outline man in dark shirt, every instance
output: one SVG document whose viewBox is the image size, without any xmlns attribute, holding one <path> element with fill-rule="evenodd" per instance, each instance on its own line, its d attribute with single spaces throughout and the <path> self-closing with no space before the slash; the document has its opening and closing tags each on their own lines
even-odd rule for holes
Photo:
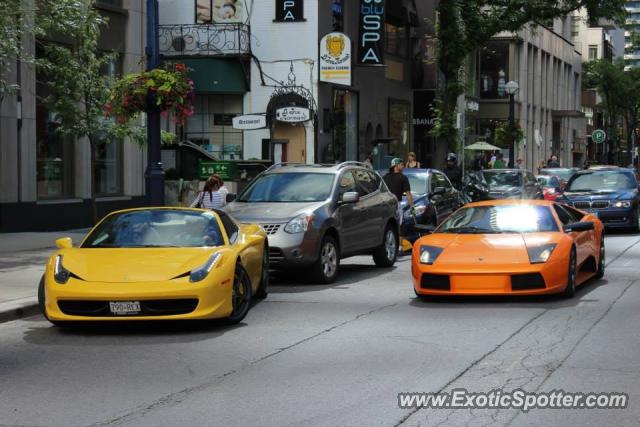
<svg viewBox="0 0 640 427">
<path fill-rule="evenodd" d="M 402 173 L 405 165 L 403 160 L 399 158 L 394 158 L 391 163 L 391 166 L 388 173 L 384 176 L 384 181 L 390 191 L 398 200 L 398 212 L 400 225 L 402 224 L 403 214 L 401 205 L 403 194 L 405 194 L 409 203 L 412 214 L 413 214 L 415 210 L 414 208 L 413 199 L 408 178 Z"/>
</svg>

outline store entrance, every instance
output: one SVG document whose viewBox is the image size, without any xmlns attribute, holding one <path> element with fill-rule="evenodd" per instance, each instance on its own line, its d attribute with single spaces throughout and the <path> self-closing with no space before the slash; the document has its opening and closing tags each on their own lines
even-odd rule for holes
<svg viewBox="0 0 640 427">
<path fill-rule="evenodd" d="M 277 122 L 273 129 L 272 139 L 281 143 L 281 150 L 273 150 L 282 152 L 281 159 L 286 159 L 286 162 L 293 163 L 306 163 L 306 130 L 304 125 L 300 124 L 292 124 Z"/>
</svg>

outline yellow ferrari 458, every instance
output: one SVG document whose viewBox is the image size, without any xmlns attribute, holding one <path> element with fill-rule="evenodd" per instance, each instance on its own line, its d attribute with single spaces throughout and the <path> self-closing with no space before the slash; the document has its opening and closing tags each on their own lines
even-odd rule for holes
<svg viewBox="0 0 640 427">
<path fill-rule="evenodd" d="M 267 236 L 259 225 L 240 225 L 224 212 L 181 208 L 145 208 L 114 212 L 107 216 L 91 230 L 79 246 L 75 248 L 70 238 L 63 238 L 56 241 L 59 250 L 50 257 L 37 294 L 42 312 L 47 319 L 58 326 L 77 321 L 99 321 L 199 319 L 225 319 L 230 323 L 238 323 L 246 316 L 253 298 L 263 298 L 267 296 L 269 279 L 268 266 L 269 261 Z"/>
</svg>

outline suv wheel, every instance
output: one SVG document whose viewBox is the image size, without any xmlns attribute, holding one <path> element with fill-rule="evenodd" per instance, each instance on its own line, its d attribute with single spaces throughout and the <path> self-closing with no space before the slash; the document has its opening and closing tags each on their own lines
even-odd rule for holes
<svg viewBox="0 0 640 427">
<path fill-rule="evenodd" d="M 397 233 L 392 225 L 388 224 L 385 230 L 382 246 L 377 247 L 373 255 L 374 262 L 379 267 L 387 268 L 394 265 L 398 254 L 398 242 Z"/>
<path fill-rule="evenodd" d="M 312 275 L 314 283 L 327 284 L 332 283 L 336 280 L 340 259 L 339 250 L 336 240 L 331 236 L 325 236 L 322 241 L 320 251 L 319 257 L 313 266 Z"/>
</svg>

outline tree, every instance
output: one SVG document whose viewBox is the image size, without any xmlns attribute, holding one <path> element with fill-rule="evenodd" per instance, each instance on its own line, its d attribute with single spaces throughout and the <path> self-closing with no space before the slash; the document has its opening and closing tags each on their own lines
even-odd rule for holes
<svg viewBox="0 0 640 427">
<path fill-rule="evenodd" d="M 494 36 L 503 31 L 516 32 L 528 25 L 536 26 L 552 21 L 556 18 L 565 16 L 575 10 L 586 8 L 591 19 L 604 18 L 622 21 L 626 15 L 624 0 L 566 0 L 561 2 L 548 0 L 463 0 L 457 1 L 441 0 L 438 5 L 439 19 L 437 27 L 438 51 L 438 64 L 445 81 L 437 109 L 437 124 L 434 135 L 448 142 L 451 150 L 456 151 L 459 137 L 456 125 L 456 109 L 458 97 L 463 94 L 465 89 L 463 70 L 469 55 L 485 44 Z"/>
<path fill-rule="evenodd" d="M 623 88 L 622 107 L 627 133 L 627 141 L 629 150 L 628 163 L 632 164 L 634 156 L 634 142 L 637 142 L 638 128 L 640 125 L 640 68 L 632 68 L 624 73 Z"/>
<path fill-rule="evenodd" d="M 100 27 L 107 24 L 94 6 L 94 0 L 75 0 L 60 7 L 64 8 L 72 2 L 73 8 L 63 10 L 54 5 L 51 12 L 55 15 L 65 15 L 64 39 L 70 43 L 66 45 L 42 42 L 43 57 L 37 59 L 37 65 L 42 76 L 46 77 L 49 94 L 43 101 L 49 110 L 56 113 L 60 124 L 58 132 L 84 143 L 88 142 L 90 149 L 90 177 L 91 211 L 93 223 L 97 222 L 98 217 L 95 194 L 96 189 L 95 170 L 96 154 L 100 144 L 110 140 L 116 133 L 115 125 L 103 117 L 103 109 L 108 99 L 112 78 L 105 74 L 104 70 L 115 55 L 110 54 L 101 54 L 98 50 L 98 40 L 100 33 Z M 46 22 L 40 22 L 39 26 L 48 31 L 55 31 L 59 26 L 51 26 Z"/>
</svg>

